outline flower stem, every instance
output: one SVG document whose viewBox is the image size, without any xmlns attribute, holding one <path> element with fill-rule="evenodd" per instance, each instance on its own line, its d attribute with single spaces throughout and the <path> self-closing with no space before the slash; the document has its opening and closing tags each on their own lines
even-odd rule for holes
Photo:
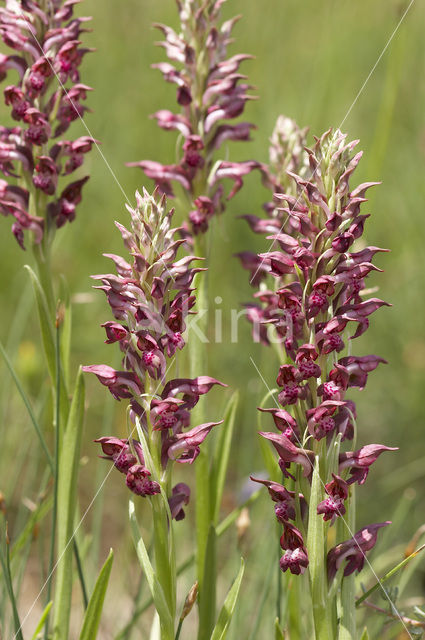
<svg viewBox="0 0 425 640">
<path fill-rule="evenodd" d="M 276 614 L 279 625 L 281 621 L 281 610 L 282 588 L 282 573 L 279 562 L 280 561 L 281 553 L 280 538 L 278 535 L 278 557 L 277 566 L 278 570 L 277 579 L 277 589 L 276 610 Z"/>
<path fill-rule="evenodd" d="M 56 425 L 55 434 L 54 465 L 54 482 L 53 497 L 52 520 L 50 543 L 49 565 L 47 581 L 47 592 L 46 605 L 50 602 L 51 598 L 52 584 L 52 577 L 54 569 L 54 562 L 56 535 L 57 507 L 58 485 L 59 463 L 60 441 L 60 350 L 60 328 L 56 325 L 56 384 L 55 407 L 55 421 Z M 49 617 L 47 615 L 44 634 L 45 640 L 47 640 L 49 633 Z"/>
<path fill-rule="evenodd" d="M 341 588 L 341 614 L 338 635 L 338 640 L 356 640 L 357 636 L 356 627 L 356 612 L 355 589 L 355 581 L 354 574 L 343 578 Z M 350 498 L 347 505 L 347 512 L 345 518 L 348 525 L 343 528 L 348 528 L 348 534 L 351 538 L 353 530 L 355 532 L 355 486 L 352 484 L 351 489 Z"/>
<path fill-rule="evenodd" d="M 309 560 L 309 567 L 310 585 L 313 608 L 313 615 L 315 634 L 315 640 L 334 640 L 334 634 L 332 620 L 332 601 L 327 598 L 327 576 L 325 555 L 326 549 L 325 524 L 321 516 L 317 515 L 317 506 L 322 499 L 323 491 L 319 465 L 320 455 L 315 458 L 311 489 L 309 511 L 309 522 L 307 540 L 307 545 Z"/>
<path fill-rule="evenodd" d="M 210 495 L 208 455 L 205 446 L 196 460 L 196 493 L 197 577 L 199 585 L 199 595 L 198 602 L 201 603 L 205 584 L 204 578 L 209 581 L 209 611 L 215 611 L 216 606 L 215 597 L 215 575 L 204 576 L 206 550 L 210 527 L 213 517 Z M 207 362 L 205 344 L 207 340 L 206 332 L 208 325 L 208 282 L 204 274 L 199 274 L 196 280 L 197 292 L 197 306 L 199 317 L 197 324 L 198 332 L 190 337 L 190 365 L 191 377 L 196 377 L 203 372 L 207 373 Z M 212 632 L 211 623 L 203 619 L 202 612 L 207 610 L 200 606 L 199 639 L 209 638 Z M 202 401 L 193 409 L 193 424 L 203 424 L 205 414 Z M 197 236 L 194 245 L 195 255 L 201 257 L 205 256 L 205 236 Z M 215 567 L 216 563 L 212 559 L 208 564 L 211 568 Z M 208 617 L 209 621 L 214 619 L 215 615 Z"/>
</svg>

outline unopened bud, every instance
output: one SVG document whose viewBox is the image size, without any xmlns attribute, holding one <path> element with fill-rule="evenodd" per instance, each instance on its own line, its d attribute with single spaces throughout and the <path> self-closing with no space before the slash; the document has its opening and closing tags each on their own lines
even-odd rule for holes
<svg viewBox="0 0 425 640">
<path fill-rule="evenodd" d="M 180 619 L 182 621 L 187 617 L 196 601 L 198 593 L 198 582 L 195 582 L 191 588 L 187 596 L 185 601 Z"/>
<path fill-rule="evenodd" d="M 55 327 L 58 328 L 63 323 L 65 315 L 65 307 L 64 303 L 59 301 L 58 306 L 57 304 L 56 314 Z"/>
</svg>

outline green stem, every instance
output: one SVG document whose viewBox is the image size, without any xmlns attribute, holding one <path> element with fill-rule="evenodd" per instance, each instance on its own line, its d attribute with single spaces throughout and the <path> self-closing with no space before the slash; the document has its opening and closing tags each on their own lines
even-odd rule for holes
<svg viewBox="0 0 425 640">
<path fill-rule="evenodd" d="M 277 591 L 276 610 L 276 614 L 279 625 L 281 620 L 281 610 L 282 588 L 282 572 L 280 566 L 281 549 L 280 542 L 280 536 L 277 537 L 278 543 L 278 554 L 277 567 L 278 571 L 277 576 Z"/>
<path fill-rule="evenodd" d="M 55 543 L 56 539 L 57 504 L 58 486 L 59 462 L 60 440 L 60 349 L 60 329 L 57 324 L 56 329 L 56 398 L 55 406 L 56 412 L 55 418 L 56 422 L 55 437 L 54 464 L 54 485 L 51 534 L 50 543 L 49 567 L 47 581 L 47 591 L 46 606 L 51 600 L 52 582 L 52 578 L 54 567 Z M 47 640 L 49 631 L 49 615 L 46 616 L 44 638 Z"/>
<path fill-rule="evenodd" d="M 338 640 L 356 640 L 357 636 L 356 625 L 356 618 L 355 581 L 354 574 L 353 574 L 342 579 L 341 592 L 341 613 L 338 634 Z M 347 524 L 348 535 L 344 537 L 351 537 L 355 529 L 355 488 L 352 484 L 350 498 L 347 507 L 347 512 L 345 516 L 345 520 Z"/>
<path fill-rule="evenodd" d="M 173 579 L 171 569 L 168 534 L 168 518 L 161 504 L 160 506 L 157 500 L 152 500 L 154 531 L 154 543 L 155 565 L 155 570 L 157 578 L 163 589 L 166 600 L 173 619 L 174 619 L 176 607 L 175 596 L 173 585 Z"/>
<path fill-rule="evenodd" d="M 179 640 L 180 635 L 183 623 L 183 619 L 181 619 L 180 618 L 179 623 L 175 637 L 175 640 Z"/>
<path fill-rule="evenodd" d="M 332 620 L 332 599 L 328 599 L 326 561 L 326 547 L 325 524 L 322 517 L 317 514 L 317 506 L 322 499 L 323 495 L 322 478 L 321 480 L 319 461 L 323 461 L 325 442 L 324 442 L 319 453 L 316 457 L 313 471 L 309 509 L 309 519 L 307 539 L 307 545 L 309 560 L 309 572 L 315 634 L 315 640 L 334 640 L 334 632 Z"/>
<path fill-rule="evenodd" d="M 73 542 L 74 555 L 76 562 L 78 575 L 81 587 L 82 595 L 83 599 L 84 609 L 87 609 L 88 605 L 88 597 L 86 585 L 82 567 L 81 559 L 77 543 L 74 537 Z"/>
<path fill-rule="evenodd" d="M 196 526 L 197 548 L 197 578 L 199 585 L 199 592 L 198 603 L 201 603 L 205 584 L 203 580 L 208 579 L 209 586 L 208 590 L 210 594 L 209 609 L 215 611 L 216 605 L 216 595 L 215 588 L 211 588 L 216 581 L 216 575 L 204 575 L 206 551 L 210 525 L 213 520 L 212 507 L 210 496 L 209 469 L 207 448 L 209 442 L 205 442 L 196 462 Z M 190 335 L 190 369 L 192 378 L 207 372 L 207 363 L 205 342 L 208 325 L 208 280 L 202 272 L 196 279 L 197 308 L 200 315 L 197 324 L 198 332 Z M 199 640 L 210 637 L 212 630 L 210 623 L 203 619 L 201 612 L 206 610 L 200 606 Z M 205 413 L 202 401 L 196 405 L 192 413 L 193 424 L 200 424 L 205 422 Z M 194 250 L 196 256 L 205 257 L 205 239 L 203 235 L 195 237 Z M 210 567 L 215 567 L 215 562 L 209 562 Z"/>
<path fill-rule="evenodd" d="M 216 528 L 216 535 L 219 537 L 224 534 L 237 519 L 243 509 L 254 503 L 262 493 L 259 489 L 247 500 L 231 512 Z M 131 619 L 119 633 L 115 636 L 115 640 L 127 640 L 131 631 L 139 618 L 152 604 L 154 599 L 150 595 L 141 606 L 136 609 Z M 192 554 L 181 564 L 177 567 L 177 576 L 183 574 L 186 570 L 192 566 L 195 560 L 195 554 Z"/>
<path fill-rule="evenodd" d="M 33 252 L 37 267 L 37 272 L 41 286 L 45 294 L 52 322 L 54 320 L 55 312 L 55 297 L 53 287 L 51 270 L 50 265 L 50 247 L 43 244 L 43 243 L 33 244 Z"/>
</svg>

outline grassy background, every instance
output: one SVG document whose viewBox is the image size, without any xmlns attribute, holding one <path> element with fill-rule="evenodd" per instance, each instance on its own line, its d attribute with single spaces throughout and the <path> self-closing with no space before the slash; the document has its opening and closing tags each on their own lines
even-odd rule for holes
<svg viewBox="0 0 425 640">
<path fill-rule="evenodd" d="M 368 244 L 391 248 L 392 253 L 379 256 L 378 263 L 386 272 L 371 276 L 370 285 L 379 287 L 378 296 L 394 304 L 374 315 L 369 332 L 354 344 L 356 354 L 376 353 L 390 362 L 370 376 L 366 393 L 355 394 L 358 403 L 359 443 L 378 442 L 400 447 L 400 452 L 382 457 L 372 470 L 366 486 L 358 490 L 359 526 L 391 518 L 395 503 L 410 499 L 401 532 L 395 534 L 399 543 L 406 543 L 424 519 L 423 479 L 425 474 L 424 408 L 425 356 L 424 314 L 425 256 L 424 217 L 425 103 L 423 27 L 425 15 L 424 3 L 415 2 L 356 102 L 352 105 L 408 4 L 397 0 L 356 1 L 269 0 L 265 3 L 229 0 L 224 15 L 243 14 L 235 32 L 236 41 L 231 53 L 244 52 L 257 56 L 243 66 L 260 100 L 249 103 L 244 117 L 257 125 L 252 142 L 229 145 L 230 158 L 267 160 L 269 136 L 279 113 L 291 116 L 317 136 L 328 128 L 342 125 L 350 138 L 359 138 L 365 154 L 357 172 L 357 181 L 382 180 L 384 186 L 374 189 L 364 211 L 372 214 L 365 231 Z M 153 46 L 158 36 L 151 28 L 152 21 L 177 25 L 173 0 L 126 0 L 122 2 L 85 0 L 81 9 L 93 18 L 93 32 L 84 41 L 98 50 L 85 59 L 81 80 L 95 89 L 87 101 L 93 112 L 85 118 L 91 134 L 100 141 L 105 160 L 94 149 L 84 166 L 92 173 L 74 223 L 61 231 L 56 244 L 55 270 L 66 275 L 77 303 L 74 308 L 74 364 L 117 363 L 115 348 L 103 345 L 104 333 L 99 324 L 110 318 L 104 297 L 91 290 L 90 274 L 104 272 L 107 264 L 101 253 L 121 251 L 120 237 L 112 221 L 127 222 L 123 191 L 131 202 L 135 190 L 144 184 L 141 171 L 125 168 L 124 162 L 146 158 L 173 163 L 176 137 L 158 129 L 148 115 L 160 108 L 174 108 L 174 86 L 165 84 L 150 64 L 163 59 L 163 52 Z M 265 241 L 254 236 L 237 216 L 244 213 L 258 214 L 267 195 L 254 174 L 212 230 L 210 273 L 211 300 L 220 295 L 225 320 L 224 343 L 210 347 L 209 374 L 247 392 L 240 408 L 227 499 L 231 507 L 248 474 L 263 467 L 257 443 L 256 406 L 266 391 L 251 362 L 250 355 L 261 368 L 266 379 L 273 386 L 278 363 L 251 341 L 249 327 L 240 320 L 238 344 L 229 343 L 229 307 L 236 308 L 251 296 L 247 275 L 231 255 L 240 250 L 265 250 Z M 3 220 L 0 241 L 1 303 L 0 335 L 36 405 L 47 382 L 39 374 L 42 359 L 32 299 L 22 267 L 32 257 L 22 253 L 9 232 L 10 220 Z M 130 551 L 124 506 L 127 491 L 115 473 L 110 475 L 86 521 L 103 508 L 102 555 L 110 545 L 118 548 L 113 577 L 117 587 L 110 592 L 106 615 L 111 621 L 104 639 L 123 624 L 139 569 Z M 6 373 L 2 367 L 2 475 L 0 487 L 12 509 L 18 513 L 16 482 L 23 488 L 22 494 L 34 498 L 33 479 L 40 467 L 31 462 L 35 447 L 33 433 Z M 106 463 L 98 463 L 92 439 L 108 431 L 123 433 L 123 412 L 107 400 L 106 391 L 90 378 L 81 488 L 82 507 L 89 503 L 107 471 Z M 263 506 L 256 506 L 247 544 L 251 560 L 244 600 L 247 611 L 259 593 L 264 558 L 274 533 L 271 508 L 264 495 Z M 217 390 L 210 394 L 210 419 L 219 419 L 224 401 Z M 181 550 L 184 558 L 191 545 L 188 527 Z M 73 137 L 86 134 L 80 122 L 72 128 Z M 258 527 L 254 516 L 269 518 L 269 525 Z M 116 612 L 116 593 L 121 593 L 120 616 Z"/>
</svg>

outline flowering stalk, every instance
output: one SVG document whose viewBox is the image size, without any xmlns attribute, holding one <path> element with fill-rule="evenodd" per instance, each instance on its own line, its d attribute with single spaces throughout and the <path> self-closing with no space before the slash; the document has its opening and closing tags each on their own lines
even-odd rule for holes
<svg viewBox="0 0 425 640">
<path fill-rule="evenodd" d="M 80 36 L 86 31 L 84 24 L 91 18 L 73 16 L 75 0 L 53 0 L 48 3 L 31 0 L 7 1 L 0 11 L 0 29 L 3 42 L 14 51 L 9 55 L 0 54 L 0 80 L 8 79 L 9 83 L 4 90 L 4 99 L 17 126 L 0 128 L 0 170 L 6 179 L 0 179 L 0 213 L 13 218 L 12 231 L 22 250 L 29 239 L 37 266 L 38 277 L 28 268 L 34 285 L 45 352 L 52 383 L 53 408 L 53 423 L 55 427 L 54 486 L 50 563 L 47 591 L 50 599 L 55 552 L 63 560 L 56 583 L 55 602 L 55 635 L 67 636 L 68 631 L 71 584 L 69 577 L 72 559 L 67 551 L 72 532 L 76 497 L 70 478 L 75 479 L 76 467 L 60 468 L 63 438 L 71 439 L 71 432 L 80 434 L 83 419 L 73 403 L 75 414 L 70 406 L 64 362 L 68 362 L 68 354 L 60 339 L 64 323 L 69 321 L 62 304 L 57 307 L 51 270 L 51 249 L 56 230 L 75 218 L 76 207 L 81 200 L 81 192 L 88 175 L 68 183 L 68 176 L 80 167 L 95 141 L 87 135 L 70 141 L 62 138 L 72 121 L 83 115 L 87 108 L 82 103 L 91 87 L 80 83 L 79 68 L 85 54 L 90 50 L 81 46 Z M 79 436 L 72 440 L 75 448 L 68 452 L 68 462 L 77 459 L 79 454 Z M 74 396 L 81 405 L 83 385 L 78 377 Z M 79 567 L 78 549 L 75 542 L 74 549 Z M 56 520 L 58 520 L 58 542 L 56 546 Z M 45 638 L 48 634 L 48 615 L 45 626 Z M 58 490 L 63 501 L 59 505 Z"/>
<path fill-rule="evenodd" d="M 369 373 L 385 360 L 374 355 L 353 356 L 350 343 L 368 328 L 370 315 L 387 303 L 377 298 L 367 298 L 365 279 L 371 271 L 380 271 L 371 262 L 376 253 L 384 250 L 376 247 L 354 248 L 352 244 L 362 236 L 366 215 L 359 214 L 367 189 L 376 183 L 365 183 L 350 191 L 349 182 L 362 154 L 352 154 L 357 141 L 348 143 L 340 131 L 326 132 L 312 148 L 303 150 L 305 135 L 291 120 L 281 118 L 272 140 L 272 158 L 278 161 L 270 175 L 278 191 L 274 196 L 274 204 L 266 205 L 267 219 L 246 216 L 254 231 L 267 234 L 272 245 L 267 252 L 256 256 L 241 255 L 242 263 L 250 270 L 252 283 L 260 284 L 256 303 L 249 306 L 249 318 L 261 340 L 267 344 L 274 342 L 282 359 L 276 382 L 280 389 L 276 408 L 261 409 L 271 414 L 278 432 L 260 432 L 271 443 L 279 455 L 280 482 L 252 479 L 266 485 L 275 504 L 275 514 L 284 529 L 279 543 L 284 552 L 280 560 L 280 569 L 298 575 L 308 570 L 316 639 L 356 638 L 354 610 L 354 583 L 346 578 L 363 567 L 365 555 L 375 544 L 378 530 L 389 522 L 365 526 L 355 534 L 353 484 L 364 484 L 370 467 L 383 452 L 395 449 L 379 444 L 369 444 L 352 451 L 344 451 L 342 445 L 356 438 L 355 405 L 346 395 L 350 388 L 364 389 Z M 342 582 L 341 617 L 336 620 L 335 581 Z M 336 535 L 338 544 L 328 551 L 328 529 L 339 521 Z M 273 282 L 270 287 L 262 281 L 270 275 Z M 267 325 L 273 325 L 275 332 L 267 331 Z M 354 322 L 356 331 L 348 331 Z"/>
<path fill-rule="evenodd" d="M 242 186 L 244 176 L 256 169 L 266 175 L 263 165 L 257 161 L 234 162 L 217 159 L 217 153 L 226 141 L 247 141 L 254 126 L 250 122 L 227 123 L 243 114 L 247 100 L 254 98 L 248 93 L 251 88 L 240 71 L 240 64 L 252 56 L 241 54 L 228 57 L 227 51 L 233 27 L 239 17 L 220 23 L 220 13 L 225 0 L 177 0 L 181 28 L 178 33 L 166 25 L 156 25 L 165 39 L 158 44 L 164 48 L 169 61 L 152 65 L 162 73 L 165 80 L 177 86 L 178 113 L 163 109 L 152 115 L 162 129 L 176 131 L 180 134 L 176 164 L 164 164 L 150 160 L 127 163 L 141 168 L 147 177 L 153 179 L 160 191 L 171 197 L 177 195 L 178 209 L 184 212 L 181 234 L 197 255 L 203 258 L 207 255 L 205 234 L 214 215 L 224 212 L 226 200 L 232 198 Z M 199 588 L 199 602 L 202 606 L 204 587 L 204 567 L 207 541 L 211 523 L 216 525 L 208 480 L 210 471 L 207 457 L 202 451 L 197 467 L 197 557 Z M 208 324 L 208 284 L 206 278 L 196 279 L 199 336 L 206 335 Z M 203 339 L 194 338 L 190 352 L 192 377 L 196 374 L 205 363 L 206 356 Z M 212 631 L 212 620 L 201 619 L 200 631 L 207 639 Z M 212 575 L 205 578 L 210 584 L 208 599 L 214 599 L 216 577 Z M 223 183 L 227 177 L 234 182 L 227 198 Z M 203 422 L 202 406 L 196 409 L 197 421 Z M 208 610 L 216 608 L 214 602 Z"/>
<path fill-rule="evenodd" d="M 153 179 L 160 190 L 170 196 L 174 196 L 173 185 L 177 186 L 184 203 L 181 210 L 188 210 L 187 219 L 184 224 L 186 234 L 197 236 L 207 230 L 212 217 L 225 209 L 225 191 L 222 183 L 227 177 L 235 183 L 227 198 L 232 198 L 243 185 L 243 177 L 255 169 L 264 170 L 264 166 L 256 161 L 237 162 L 217 161 L 216 153 L 227 140 L 248 141 L 254 125 L 248 122 L 239 122 L 233 126 L 225 121 L 240 117 L 243 112 L 247 101 L 254 98 L 247 93 L 251 88 L 239 70 L 241 63 L 253 57 L 242 53 L 228 57 L 227 49 L 230 42 L 232 30 L 239 16 L 219 25 L 221 8 L 225 0 L 176 0 L 179 13 L 181 30 L 178 34 L 171 27 L 161 24 L 155 25 L 166 39 L 158 44 L 164 48 L 171 63 L 159 63 L 152 66 L 161 71 L 166 81 L 177 85 L 177 101 L 181 111 L 177 113 L 167 110 L 161 110 L 152 115 L 160 127 L 166 130 L 176 130 L 180 133 L 179 158 L 177 164 L 165 165 L 149 160 L 127 163 L 141 168 L 147 177 Z"/>
<path fill-rule="evenodd" d="M 93 277 L 103 283 L 98 288 L 105 292 L 115 320 L 104 323 L 108 343 L 118 343 L 123 354 L 123 370 L 117 371 L 106 365 L 93 365 L 82 367 L 86 371 L 95 374 L 117 400 L 128 399 L 131 422 L 136 424 L 140 440 L 107 436 L 98 439 L 104 454 L 126 478 L 127 487 L 138 496 L 150 498 L 153 510 L 156 577 L 164 592 L 172 625 L 159 609 L 164 638 L 174 638 L 176 564 L 175 551 L 172 542 L 173 528 L 171 520 L 183 520 L 191 489 L 183 482 L 173 486 L 172 475 L 174 463 L 193 463 L 200 453 L 200 446 L 217 422 L 208 422 L 191 427 L 191 413 L 202 395 L 207 394 L 214 385 L 226 386 L 209 376 L 169 379 L 168 372 L 178 351 L 185 346 L 185 321 L 196 300 L 191 285 L 196 273 L 205 270 L 191 265 L 196 256 L 186 256 L 176 261 L 176 254 L 184 240 L 174 238 L 179 230 L 171 228 L 172 210 L 167 212 L 165 196 L 159 197 L 156 192 L 151 196 L 144 190 L 142 195 L 136 194 L 136 208 L 130 208 L 131 231 L 117 223 L 132 263 L 117 255 L 106 254 L 115 264 L 118 275 L 104 274 Z"/>
<path fill-rule="evenodd" d="M 50 274 L 50 248 L 56 229 L 73 220 L 77 205 L 81 200 L 81 191 L 88 175 L 59 188 L 57 183 L 62 176 L 67 177 L 82 165 L 85 153 L 91 150 L 94 139 L 85 136 L 72 141 L 62 138 L 72 121 L 83 115 L 87 108 L 82 104 L 91 88 L 80 83 L 79 67 L 85 54 L 91 50 L 82 47 L 79 39 L 84 30 L 83 25 L 91 18 L 74 18 L 73 13 L 75 2 L 56 0 L 43 10 L 36 2 L 25 0 L 21 2 L 7 2 L 0 14 L 0 28 L 4 44 L 17 51 L 17 55 L 2 55 L 0 59 L 0 78 L 4 79 L 11 69 L 19 75 L 15 84 L 10 84 L 4 89 L 5 104 L 10 107 L 12 117 L 18 124 L 13 128 L 0 127 L 0 171 L 9 179 L 0 181 L 0 210 L 3 215 L 14 217 L 12 231 L 20 246 L 24 248 L 24 233 L 30 234 L 40 276 L 51 312 L 55 307 Z"/>
</svg>

